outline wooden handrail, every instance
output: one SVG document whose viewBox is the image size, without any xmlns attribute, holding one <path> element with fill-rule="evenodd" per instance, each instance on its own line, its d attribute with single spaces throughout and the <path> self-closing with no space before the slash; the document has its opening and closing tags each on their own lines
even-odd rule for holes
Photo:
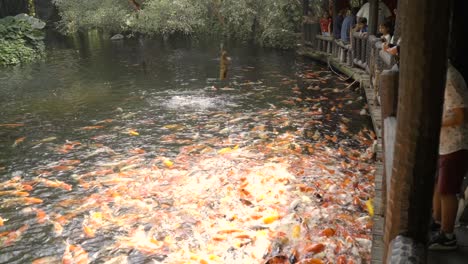
<svg viewBox="0 0 468 264">
<path fill-rule="evenodd" d="M 330 42 L 334 40 L 334 38 L 330 36 L 318 35 L 316 35 L 316 38 L 319 39 Z"/>
</svg>

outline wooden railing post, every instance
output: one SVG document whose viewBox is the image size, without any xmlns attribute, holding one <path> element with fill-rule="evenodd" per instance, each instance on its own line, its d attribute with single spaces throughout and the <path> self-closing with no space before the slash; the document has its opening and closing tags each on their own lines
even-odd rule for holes
<svg viewBox="0 0 468 264">
<path fill-rule="evenodd" d="M 367 38 L 363 37 L 361 37 L 361 46 L 362 44 L 361 51 L 361 61 L 363 65 L 366 65 L 367 61 Z"/>
<path fill-rule="evenodd" d="M 398 89 L 398 79 L 399 73 L 395 66 L 393 69 L 383 71 L 380 76 L 380 86 L 381 105 L 382 127 L 384 128 L 382 131 L 383 144 L 384 162 L 384 170 L 382 184 L 382 205 L 381 203 L 382 212 L 385 212 L 386 202 L 388 199 L 387 194 L 387 190 L 390 186 L 391 172 L 393 160 L 393 154 L 396 123 L 396 119 L 387 119 L 390 117 L 397 117 Z"/>
<path fill-rule="evenodd" d="M 400 1 L 400 15 L 411 19 L 411 23 L 405 23 L 402 32 L 399 90 L 398 115 L 394 157 L 389 198 L 386 209 L 385 228 L 385 246 L 387 256 L 392 256 L 391 242 L 402 233 L 412 241 L 406 248 L 412 249 L 418 244 L 424 245 L 428 237 L 429 223 L 432 205 L 432 199 L 437 163 L 437 154 L 441 123 L 447 63 L 447 55 L 450 6 L 450 1 L 430 0 L 413 0 L 409 1 Z M 395 252 L 400 263 L 409 263 L 405 260 L 413 256 L 401 256 L 401 252 Z M 421 256 L 425 258 L 424 251 Z"/>
</svg>

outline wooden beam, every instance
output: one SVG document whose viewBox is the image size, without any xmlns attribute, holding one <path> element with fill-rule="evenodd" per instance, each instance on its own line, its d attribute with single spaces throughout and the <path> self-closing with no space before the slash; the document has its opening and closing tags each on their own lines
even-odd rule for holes
<svg viewBox="0 0 468 264">
<path fill-rule="evenodd" d="M 402 32 L 397 130 L 390 193 L 386 210 L 385 233 L 385 242 L 387 251 L 390 242 L 399 234 L 404 233 L 418 243 L 426 243 L 430 217 L 432 196 L 438 153 L 438 146 L 446 75 L 450 1 L 429 0 L 400 1 L 400 15 L 407 19 Z"/>
<path fill-rule="evenodd" d="M 379 4 L 379 0 L 370 0 L 369 3 L 370 4 L 369 11 L 368 31 L 370 35 L 376 35 L 378 26 L 378 18 Z"/>
</svg>

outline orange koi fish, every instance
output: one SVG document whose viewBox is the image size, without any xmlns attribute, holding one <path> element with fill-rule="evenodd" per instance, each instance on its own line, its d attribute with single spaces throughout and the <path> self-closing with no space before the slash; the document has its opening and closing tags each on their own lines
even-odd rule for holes
<svg viewBox="0 0 468 264">
<path fill-rule="evenodd" d="M 81 246 L 77 245 L 70 245 L 69 249 L 72 251 L 73 255 L 73 260 L 75 264 L 88 264 L 89 262 L 88 254 Z"/>
<path fill-rule="evenodd" d="M 7 238 L 5 242 L 4 241 L 4 245 L 8 246 L 14 243 L 19 240 L 19 239 L 24 232 L 29 228 L 29 225 L 25 224 L 27 225 L 24 225 L 17 230 L 9 233 Z"/>
<path fill-rule="evenodd" d="M 16 147 L 17 146 L 21 143 L 27 138 L 25 137 L 21 137 L 17 139 L 16 139 L 13 144 L 12 147 Z"/>
<path fill-rule="evenodd" d="M 63 189 L 67 191 L 71 191 L 72 190 L 72 186 L 64 182 L 57 180 L 54 181 L 42 178 L 41 177 L 38 181 L 48 187 L 54 188 L 58 188 Z"/>
<path fill-rule="evenodd" d="M 0 127 L 12 128 L 21 127 L 25 125 L 23 124 L 0 124 Z"/>
<path fill-rule="evenodd" d="M 90 228 L 89 226 L 84 223 L 83 224 L 83 231 L 86 237 L 91 238 L 95 237 L 95 231 Z"/>
<path fill-rule="evenodd" d="M 0 191 L 0 196 L 7 196 L 5 195 L 14 196 L 19 196 L 24 197 L 29 196 L 29 193 L 24 191 Z"/>
<path fill-rule="evenodd" d="M 70 250 L 71 250 L 71 245 L 67 242 L 65 242 L 66 244 L 65 250 L 62 259 L 62 264 L 72 264 L 73 262 L 73 258 L 72 254 Z"/>
<path fill-rule="evenodd" d="M 31 264 L 43 264 L 60 263 L 59 258 L 55 256 L 47 256 L 49 257 L 44 257 L 37 259 L 33 260 Z"/>
<path fill-rule="evenodd" d="M 46 212 L 40 209 L 33 209 L 36 213 L 36 218 L 38 223 L 41 224 L 45 222 L 45 221 L 49 219 L 49 218 L 46 213 Z"/>
<path fill-rule="evenodd" d="M 79 129 L 82 130 L 93 130 L 100 129 L 104 128 L 104 126 L 98 125 L 94 126 L 86 126 Z"/>
</svg>

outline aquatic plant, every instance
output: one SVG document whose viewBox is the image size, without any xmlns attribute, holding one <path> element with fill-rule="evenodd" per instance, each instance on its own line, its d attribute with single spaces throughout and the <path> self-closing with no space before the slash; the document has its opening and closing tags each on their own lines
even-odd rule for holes
<svg viewBox="0 0 468 264">
<path fill-rule="evenodd" d="M 0 65 L 13 65 L 33 61 L 38 58 L 41 57 L 44 51 L 44 34 L 42 30 L 45 26 L 44 22 L 36 18 L 23 14 L 21 14 L 14 17 L 7 17 L 0 20 Z"/>
<path fill-rule="evenodd" d="M 292 47 L 296 42 L 301 22 L 301 1 L 273 0 L 245 0 L 231 1 L 209 0 L 192 1 L 188 0 L 156 0 L 134 1 L 119 1 L 105 0 L 101 1 L 79 0 L 53 0 L 58 9 L 62 18 L 58 28 L 63 32 L 70 33 L 83 29 L 98 28 L 116 32 L 136 32 L 148 34 L 170 35 L 180 33 L 193 36 L 212 36 L 242 40 L 252 40 L 261 45 L 285 48 Z"/>
</svg>

